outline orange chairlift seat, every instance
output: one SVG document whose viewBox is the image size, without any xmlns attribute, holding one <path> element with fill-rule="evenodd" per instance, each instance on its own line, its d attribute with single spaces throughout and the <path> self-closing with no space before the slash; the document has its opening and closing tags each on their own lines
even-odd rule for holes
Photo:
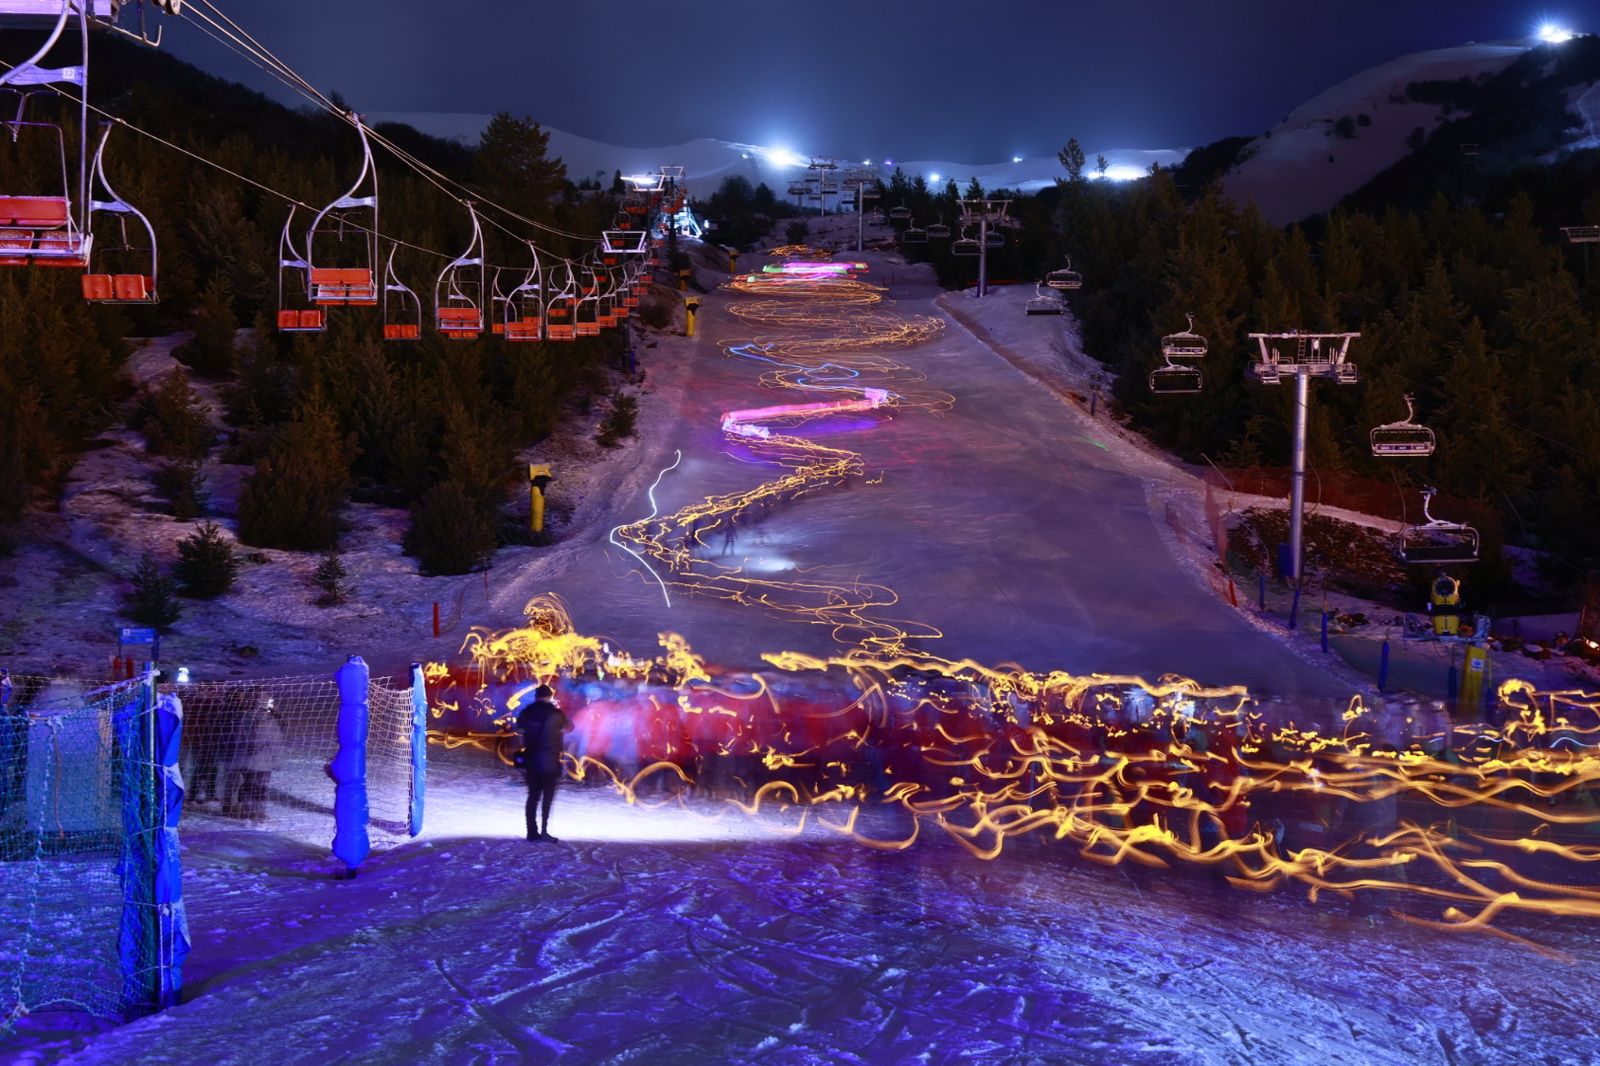
<svg viewBox="0 0 1600 1066">
<path fill-rule="evenodd" d="M 82 269 L 87 266 L 92 242 L 87 208 L 89 168 L 87 144 L 88 112 L 85 87 L 88 64 L 88 23 L 94 12 L 86 12 L 83 3 L 61 0 L 57 9 L 43 3 L 27 4 L 25 24 L 52 23 L 39 49 L 27 59 L 0 73 L 0 93 L 16 96 L 15 117 L 4 120 L 5 131 L 15 145 L 22 137 L 53 141 L 54 154 L 59 161 L 59 180 L 50 188 L 15 189 L 8 178 L 0 177 L 0 266 L 50 266 Z M 70 173 L 65 126 L 60 122 L 26 119 L 28 100 L 42 88 L 69 84 L 78 88 L 76 98 L 62 91 L 61 98 L 75 103 L 78 138 L 76 175 Z M 39 62 L 57 45 L 74 15 L 78 21 L 80 63 L 60 68 L 41 67 Z"/>
<path fill-rule="evenodd" d="M 550 289 L 555 289 L 555 269 L 565 269 L 566 277 L 563 286 L 550 297 L 546 305 L 545 314 L 547 340 L 554 342 L 569 342 L 577 337 L 576 325 L 577 287 L 571 263 L 567 261 L 562 268 L 553 268 Z"/>
<path fill-rule="evenodd" d="M 306 241 L 309 300 L 320 306 L 376 306 L 380 303 L 375 269 L 379 258 L 377 174 L 364 125 L 360 117 L 352 112 L 346 116 L 357 130 L 362 150 L 362 166 L 352 186 L 341 196 L 320 210 L 312 219 Z M 336 265 L 332 260 L 344 260 Z"/>
<path fill-rule="evenodd" d="M 118 196 L 106 177 L 104 170 L 104 154 L 111 126 L 104 127 L 92 166 L 92 180 L 106 199 L 90 198 L 90 212 L 110 214 L 116 221 L 115 239 L 103 232 L 93 244 L 89 270 L 82 278 L 82 291 L 86 300 L 98 303 L 131 304 L 154 304 L 159 302 L 157 284 L 158 262 L 157 244 L 153 228 L 144 214 Z M 95 267 L 105 267 L 112 258 L 137 259 L 140 266 L 148 265 L 147 270 L 121 273 Z"/>
<path fill-rule="evenodd" d="M 302 306 L 309 302 L 309 267 L 305 257 L 295 246 L 293 236 L 293 223 L 297 206 L 292 205 L 280 237 L 279 264 L 279 303 L 277 315 L 277 328 L 284 332 L 323 332 L 327 327 L 325 308 Z"/>
<path fill-rule="evenodd" d="M 582 288 L 582 295 L 575 306 L 574 318 L 576 335 L 580 337 L 598 337 L 601 332 L 598 277 L 593 266 L 586 266 L 582 269 L 588 273 L 588 281 Z"/>
<path fill-rule="evenodd" d="M 400 281 L 394 267 L 395 254 L 398 248 L 398 244 L 391 246 L 386 265 L 383 292 L 383 336 L 385 340 L 412 341 L 420 339 L 421 319 L 421 307 L 420 300 L 415 291 Z"/>
<path fill-rule="evenodd" d="M 502 334 L 508 342 L 527 343 L 540 341 L 543 336 L 543 312 L 540 261 L 536 246 L 530 241 L 528 245 L 533 265 L 516 271 L 520 276 L 519 283 L 503 295 L 499 294 L 499 270 L 496 274 L 496 311 L 495 332 Z"/>
<path fill-rule="evenodd" d="M 483 234 L 473 203 L 467 200 L 466 205 L 471 223 L 471 240 L 466 250 L 443 268 L 436 281 L 434 297 L 436 328 L 452 340 L 474 340 L 484 331 L 485 264 Z"/>
</svg>

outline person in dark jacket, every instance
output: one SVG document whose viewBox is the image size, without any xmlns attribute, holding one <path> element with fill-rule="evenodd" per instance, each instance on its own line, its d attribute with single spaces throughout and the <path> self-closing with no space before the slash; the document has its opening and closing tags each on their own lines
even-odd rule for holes
<svg viewBox="0 0 1600 1066">
<path fill-rule="evenodd" d="M 540 685 L 535 691 L 535 700 L 520 712 L 517 719 L 517 728 L 524 738 L 524 770 L 528 791 L 525 809 L 527 840 L 558 842 L 548 831 L 550 812 L 557 784 L 561 775 L 562 734 L 573 729 L 572 721 L 553 701 L 554 692 L 549 685 Z"/>
</svg>

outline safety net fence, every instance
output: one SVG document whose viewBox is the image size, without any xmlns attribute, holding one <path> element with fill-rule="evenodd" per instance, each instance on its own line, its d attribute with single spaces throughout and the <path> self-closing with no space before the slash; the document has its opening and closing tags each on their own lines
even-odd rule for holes
<svg viewBox="0 0 1600 1066">
<path fill-rule="evenodd" d="M 335 783 L 330 764 L 340 750 L 340 690 L 333 680 L 311 677 L 153 685 L 142 679 L 109 683 L 14 675 L 11 697 L 0 711 L 0 1035 L 26 1014 L 45 1009 L 75 1009 L 106 1017 L 130 1017 L 170 1002 L 186 945 L 177 857 L 178 826 L 191 833 L 271 832 L 326 845 L 335 837 Z M 392 846 L 420 828 L 421 784 L 414 693 L 408 678 L 373 678 L 365 687 L 365 729 L 346 736 L 364 736 L 365 787 L 372 847 Z"/>
</svg>

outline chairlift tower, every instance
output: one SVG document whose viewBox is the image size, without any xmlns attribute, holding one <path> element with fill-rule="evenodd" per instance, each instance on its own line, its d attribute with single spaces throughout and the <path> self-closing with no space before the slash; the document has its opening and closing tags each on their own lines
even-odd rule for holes
<svg viewBox="0 0 1600 1066">
<path fill-rule="evenodd" d="M 989 246 L 990 225 L 1000 225 L 1006 218 L 1011 200 L 970 200 L 962 199 L 960 203 L 963 225 L 977 225 L 979 229 L 978 243 L 979 247 L 979 266 L 977 290 L 978 298 L 983 298 L 987 292 L 987 257 Z"/>
<path fill-rule="evenodd" d="M 1585 273 L 1584 280 L 1586 287 L 1589 281 L 1590 268 L 1589 259 L 1590 254 L 1589 244 L 1600 243 L 1600 225 L 1562 226 L 1562 231 L 1568 243 L 1582 245 Z"/>
<path fill-rule="evenodd" d="M 867 170 L 855 169 L 843 172 L 839 182 L 841 190 L 853 192 L 856 212 L 858 217 L 857 245 L 855 250 L 859 255 L 864 249 L 864 230 L 866 211 L 866 199 L 877 198 L 877 179 L 875 174 Z"/>
<path fill-rule="evenodd" d="M 1291 566 L 1290 578 L 1298 585 L 1303 572 L 1303 520 L 1306 447 L 1310 381 L 1314 377 L 1330 379 L 1341 385 L 1352 385 L 1358 382 L 1357 367 L 1347 359 L 1349 344 L 1361 335 L 1357 332 L 1319 333 L 1290 331 L 1275 333 L 1253 333 L 1248 336 L 1259 344 L 1259 360 L 1250 367 L 1250 372 L 1260 384 L 1279 385 L 1284 376 L 1294 376 L 1296 391 L 1292 461 L 1290 532 Z"/>
<path fill-rule="evenodd" d="M 836 182 L 832 180 L 834 172 L 839 169 L 836 160 L 813 157 L 806 168 L 811 172 L 809 180 L 815 183 L 819 205 L 819 216 L 826 215 L 826 199 L 830 192 L 837 192 L 838 187 Z"/>
</svg>

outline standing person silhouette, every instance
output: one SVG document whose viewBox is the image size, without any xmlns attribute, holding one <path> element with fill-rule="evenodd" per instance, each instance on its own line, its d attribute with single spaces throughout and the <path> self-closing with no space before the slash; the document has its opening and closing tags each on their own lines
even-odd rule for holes
<svg viewBox="0 0 1600 1066">
<path fill-rule="evenodd" d="M 528 790 L 525 810 L 527 839 L 531 841 L 559 842 L 548 830 L 550 812 L 557 784 L 561 775 L 562 734 L 573 729 L 572 721 L 553 701 L 554 692 L 550 686 L 541 684 L 535 691 L 535 700 L 520 712 L 517 719 L 517 728 L 524 738 L 524 772 Z"/>
</svg>

